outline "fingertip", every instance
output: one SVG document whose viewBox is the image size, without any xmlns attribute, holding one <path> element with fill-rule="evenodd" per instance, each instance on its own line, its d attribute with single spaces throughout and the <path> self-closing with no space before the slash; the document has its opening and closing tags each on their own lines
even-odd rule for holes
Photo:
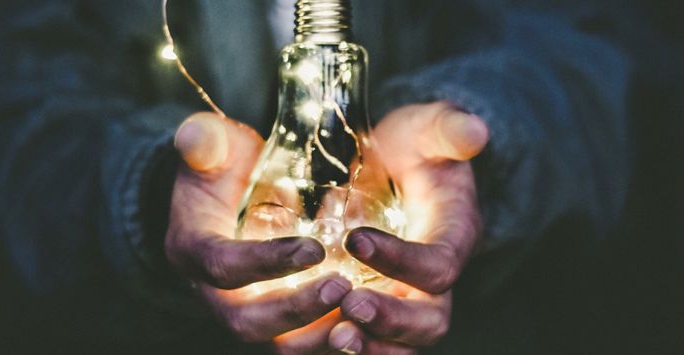
<svg viewBox="0 0 684 355">
<path fill-rule="evenodd" d="M 319 297 L 322 303 L 328 306 L 336 305 L 340 303 L 345 295 L 346 295 L 351 291 L 353 286 L 351 282 L 338 274 L 334 273 L 326 276 L 322 285 L 319 289 Z"/>
<path fill-rule="evenodd" d="M 206 112 L 201 112 L 191 116 L 183 122 L 177 131 L 174 140 L 174 144 L 177 149 L 188 166 L 195 171 L 205 172 L 219 167 L 227 161 L 229 152 L 229 141 L 225 125 L 221 118 L 215 114 Z"/>
<path fill-rule="evenodd" d="M 293 240 L 295 240 L 299 245 L 291 255 L 292 262 L 295 267 L 304 268 L 310 268 L 322 262 L 326 256 L 325 248 L 318 241 L 313 238 L 307 237 L 294 237 Z"/>
<path fill-rule="evenodd" d="M 484 120 L 478 116 L 470 113 L 468 116 L 466 128 L 464 134 L 469 138 L 463 141 L 467 143 L 467 146 L 464 150 L 469 159 L 479 154 L 485 147 L 489 140 L 489 130 Z"/>
<path fill-rule="evenodd" d="M 335 326 L 331 331 L 329 337 L 329 345 L 334 349 L 345 353 L 358 354 L 363 350 L 362 336 L 360 331 L 351 321 L 345 321 Z"/>
<path fill-rule="evenodd" d="M 347 251 L 353 256 L 360 260 L 368 260 L 372 258 L 376 251 L 377 247 L 373 239 L 374 234 L 383 233 L 380 231 L 372 228 L 362 227 L 350 231 L 345 240 L 344 244 Z"/>
<path fill-rule="evenodd" d="M 347 279 L 346 277 L 342 276 L 339 272 L 335 271 L 331 272 L 324 274 L 322 278 L 328 281 L 334 281 L 340 284 L 343 288 L 347 288 L 351 290 L 353 286 L 352 282 Z"/>
<path fill-rule="evenodd" d="M 434 128 L 437 136 L 437 141 L 441 151 L 439 155 L 456 160 L 468 160 L 480 153 L 488 141 L 489 137 L 489 131 L 485 123 L 480 117 L 453 109 L 449 109 L 438 118 Z"/>
</svg>

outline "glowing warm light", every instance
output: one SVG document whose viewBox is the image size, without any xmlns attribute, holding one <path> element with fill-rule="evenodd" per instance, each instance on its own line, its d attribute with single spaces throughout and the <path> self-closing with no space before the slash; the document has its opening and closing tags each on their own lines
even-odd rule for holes
<svg viewBox="0 0 684 355">
<path fill-rule="evenodd" d="M 178 57 L 176 53 L 175 52 L 174 48 L 171 44 L 167 44 L 161 49 L 160 53 L 160 57 L 165 60 L 174 61 L 178 59 Z"/>
<path fill-rule="evenodd" d="M 307 221 L 301 220 L 298 224 L 297 228 L 299 235 L 303 236 L 307 236 L 311 235 L 314 227 L 314 223 Z"/>
<path fill-rule="evenodd" d="M 340 65 L 340 79 L 341 79 L 343 83 L 347 84 L 351 82 L 352 78 L 352 73 L 348 64 L 345 63 Z"/>
<path fill-rule="evenodd" d="M 276 187 L 282 190 L 288 191 L 295 190 L 296 186 L 293 180 L 287 177 L 283 177 L 278 179 L 274 182 L 275 187 Z"/>
<path fill-rule="evenodd" d="M 297 140 L 297 135 L 293 132 L 288 132 L 285 137 L 287 141 L 294 142 Z"/>
<path fill-rule="evenodd" d="M 405 212 L 406 221 L 405 226 L 405 239 L 415 241 L 420 240 L 426 231 L 429 224 L 431 210 L 430 206 L 426 206 L 425 204 L 415 201 L 404 201 L 403 208 Z"/>
<path fill-rule="evenodd" d="M 309 187 L 310 183 L 307 179 L 297 179 L 294 181 L 294 185 L 299 188 L 305 188 Z"/>
<path fill-rule="evenodd" d="M 334 215 L 337 216 L 342 217 L 344 212 L 344 205 L 343 203 L 339 203 L 334 205 Z"/>
<path fill-rule="evenodd" d="M 303 280 L 301 279 L 301 275 L 297 274 L 293 274 L 284 278 L 284 282 L 286 286 L 287 287 L 293 289 L 297 287 Z"/>
<path fill-rule="evenodd" d="M 407 221 L 406 220 L 406 216 L 403 211 L 395 208 L 386 208 L 384 213 L 389 223 L 391 228 L 397 228 L 401 226 L 405 226 Z"/>
<path fill-rule="evenodd" d="M 346 71 L 341 74 L 342 81 L 345 83 L 349 83 L 350 82 L 352 78 L 352 74 L 351 71 Z"/>
<path fill-rule="evenodd" d="M 295 67 L 295 74 L 299 80 L 301 80 L 305 85 L 309 85 L 321 78 L 320 67 L 309 61 L 304 61 Z"/>
<path fill-rule="evenodd" d="M 318 103 L 314 101 L 307 101 L 301 106 L 300 111 L 302 116 L 313 122 L 319 121 L 323 113 L 323 107 Z"/>
</svg>

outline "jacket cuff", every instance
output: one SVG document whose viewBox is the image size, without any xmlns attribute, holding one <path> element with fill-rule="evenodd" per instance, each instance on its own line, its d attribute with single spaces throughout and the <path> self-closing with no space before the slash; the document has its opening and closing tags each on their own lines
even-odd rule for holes
<svg viewBox="0 0 684 355">
<path fill-rule="evenodd" d="M 151 300 L 155 306 L 194 316 L 203 315 L 202 311 L 187 283 L 172 270 L 166 260 L 164 252 L 164 239 L 167 226 L 171 194 L 179 159 L 173 145 L 173 137 L 175 129 L 181 120 L 191 114 L 190 110 L 174 106 L 164 106 L 137 114 L 128 123 L 113 127 L 108 137 L 107 148 L 111 153 L 103 162 L 102 186 L 109 210 L 104 215 L 105 223 L 100 224 L 107 230 L 100 231 L 101 240 L 105 254 L 120 276 L 122 281 L 136 296 Z"/>
</svg>

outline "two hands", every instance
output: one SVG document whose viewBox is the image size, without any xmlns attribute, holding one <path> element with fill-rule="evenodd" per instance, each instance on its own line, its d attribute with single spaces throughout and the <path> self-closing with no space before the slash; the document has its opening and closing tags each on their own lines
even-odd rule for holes
<svg viewBox="0 0 684 355">
<path fill-rule="evenodd" d="M 448 332 L 451 313 L 451 288 L 474 248 L 480 235 L 481 225 L 473 173 L 468 160 L 478 154 L 487 142 L 489 131 L 479 118 L 461 112 L 445 103 L 406 106 L 389 113 L 373 132 L 380 156 L 402 194 L 403 202 L 408 209 L 408 240 L 403 240 L 374 229 L 360 228 L 349 233 L 345 246 L 355 258 L 398 282 L 392 295 L 363 288 L 352 289 L 350 282 L 336 274 L 330 274 L 291 289 L 276 290 L 259 296 L 248 295 L 240 288 L 252 283 L 279 277 L 309 268 L 321 262 L 325 256 L 324 248 L 314 239 L 298 237 L 261 241 L 236 240 L 229 237 L 235 229 L 238 205 L 263 145 L 261 137 L 248 126 L 207 113 L 196 114 L 187 119 L 176 133 L 176 145 L 185 163 L 178 171 L 172 199 L 170 223 L 165 242 L 167 256 L 172 265 L 192 281 L 217 318 L 238 337 L 249 342 L 272 342 L 279 353 L 326 353 L 337 350 L 364 354 L 415 353 L 417 348 L 435 343 Z"/>
</svg>

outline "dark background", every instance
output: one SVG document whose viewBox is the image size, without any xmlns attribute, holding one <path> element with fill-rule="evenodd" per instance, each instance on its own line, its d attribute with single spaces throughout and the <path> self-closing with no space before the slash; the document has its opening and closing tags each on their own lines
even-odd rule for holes
<svg viewBox="0 0 684 355">
<path fill-rule="evenodd" d="M 618 228 L 605 240 L 597 242 L 585 239 L 581 221 L 561 221 L 549 231 L 544 243 L 502 292 L 487 300 L 457 301 L 454 317 L 456 339 L 448 342 L 446 353 L 499 354 L 521 353 L 554 354 L 684 354 L 684 58 L 684 2 L 655 1 L 643 4 L 644 18 L 651 22 L 668 45 L 662 53 L 655 48 L 641 54 L 653 71 L 636 79 L 630 97 L 630 104 L 636 161 L 625 210 Z M 476 278 L 479 265 L 473 265 L 467 277 Z M 467 279 L 458 290 L 467 297 Z"/>
<path fill-rule="evenodd" d="M 451 336 L 435 352 L 449 354 L 586 354 L 655 354 L 684 353 L 684 185 L 684 4 L 680 2 L 644 2 L 644 19 L 651 22 L 666 45 L 642 55 L 654 70 L 636 79 L 630 101 L 636 162 L 626 207 L 619 226 L 607 239 L 599 241 L 586 237 L 589 233 L 580 221 L 561 221 L 548 231 L 548 235 L 505 287 L 491 296 L 479 297 L 468 293 L 468 284 L 475 281 L 488 260 L 482 259 L 470 266 L 456 289 Z M 46 338 L 58 328 L 66 334 L 72 325 L 64 321 L 98 316 L 88 312 L 89 304 L 103 297 L 113 297 L 117 290 L 98 289 L 78 300 L 54 298 L 37 304 L 19 290 L 4 260 L 0 260 L 2 273 L 0 335 L 0 353 L 23 353 L 27 349 L 48 353 L 129 353 L 130 349 L 116 348 L 93 338 L 76 348 L 68 339 Z M 229 344 L 214 340 L 226 337 L 217 330 L 199 331 L 195 334 L 187 334 L 174 342 L 143 349 L 146 353 L 227 352 Z M 64 314 L 59 305 L 63 302 L 82 302 L 84 313 L 78 315 Z M 205 349 L 197 349 L 203 338 L 212 341 Z"/>
</svg>

